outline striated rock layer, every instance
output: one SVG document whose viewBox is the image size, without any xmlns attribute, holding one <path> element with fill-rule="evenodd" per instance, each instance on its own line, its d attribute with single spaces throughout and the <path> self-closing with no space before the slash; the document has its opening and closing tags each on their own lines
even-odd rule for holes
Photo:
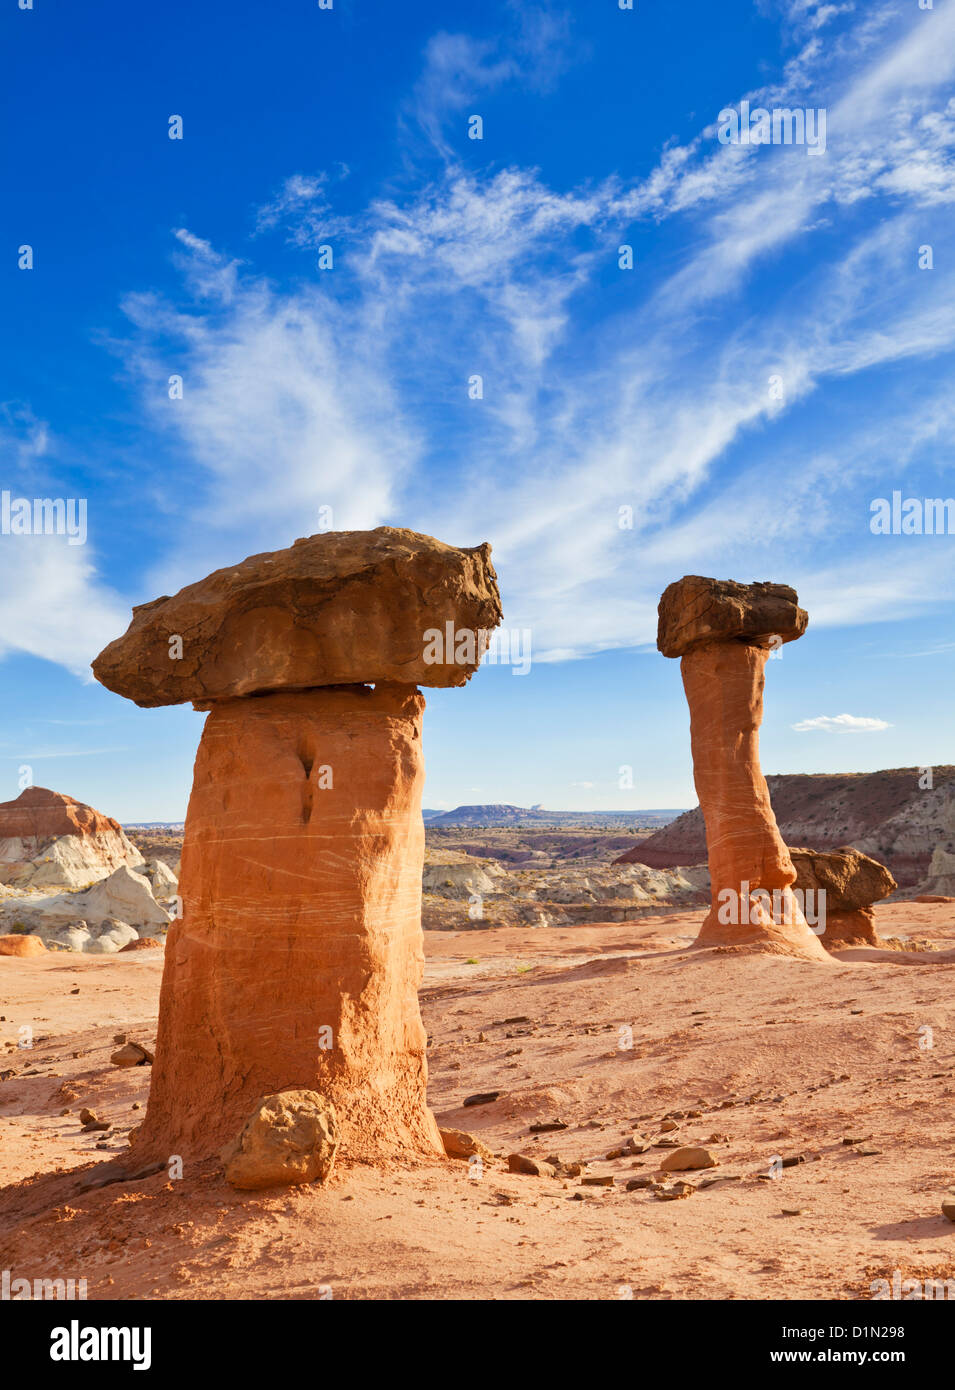
<svg viewBox="0 0 955 1390">
<path fill-rule="evenodd" d="M 463 686 L 478 667 L 490 633 L 501 621 L 501 605 L 488 543 L 461 549 L 409 530 L 382 527 L 366 532 L 332 532 L 299 539 L 288 549 L 256 555 L 218 571 L 170 596 L 136 607 L 128 632 L 107 646 L 93 662 L 94 675 L 104 686 L 147 707 L 192 701 L 204 709 L 212 701 L 269 691 L 385 681 L 440 687 Z"/>
<path fill-rule="evenodd" d="M 345 1159 L 377 1160 L 411 1150 L 440 1156 L 444 1150 L 426 1102 L 426 1040 L 416 996 L 424 961 L 420 914 L 424 839 L 421 814 L 423 697 L 414 686 L 385 684 L 276 693 L 218 703 L 209 714 L 200 743 L 186 825 L 180 884 L 184 916 L 168 932 L 158 1037 L 147 1116 L 135 1140 L 136 1156 L 193 1158 L 214 1153 L 240 1130 L 261 1097 L 288 1090 L 316 1091 L 335 1108 Z"/>
</svg>

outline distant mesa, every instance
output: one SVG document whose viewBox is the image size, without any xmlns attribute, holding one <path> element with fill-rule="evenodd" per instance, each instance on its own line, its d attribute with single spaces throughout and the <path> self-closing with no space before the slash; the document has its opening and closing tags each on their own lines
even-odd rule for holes
<svg viewBox="0 0 955 1390">
<path fill-rule="evenodd" d="M 497 828 L 504 827 L 563 827 L 605 825 L 622 822 L 628 825 L 638 824 L 643 826 L 664 825 L 682 813 L 678 809 L 581 811 L 547 811 L 540 804 L 527 808 L 506 804 L 479 804 L 475 805 L 462 805 L 450 811 L 426 810 L 423 814 L 428 828 L 477 827 Z"/>
<path fill-rule="evenodd" d="M 118 821 L 99 812 L 67 795 L 43 787 L 33 786 L 26 789 L 14 800 L 0 804 L 0 839 L 47 840 L 66 835 L 90 836 L 105 831 L 121 833 L 122 828 Z"/>
</svg>

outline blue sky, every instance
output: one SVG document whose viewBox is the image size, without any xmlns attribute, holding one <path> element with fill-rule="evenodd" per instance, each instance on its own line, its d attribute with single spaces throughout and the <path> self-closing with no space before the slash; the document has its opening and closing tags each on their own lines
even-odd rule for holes
<svg viewBox="0 0 955 1390">
<path fill-rule="evenodd" d="M 17 795 L 19 771 L 128 820 L 182 817 L 202 718 L 188 708 L 143 711 L 90 682 L 89 660 L 128 624 L 129 609 L 230 562 L 319 530 L 320 507 L 331 507 L 336 528 L 406 525 L 461 545 L 492 541 L 509 627 L 531 630 L 534 661 L 528 675 L 486 666 L 466 689 L 430 694 L 427 720 L 428 806 L 487 801 L 608 809 L 693 805 L 687 714 L 677 665 L 654 651 L 656 599 L 682 573 L 791 582 L 811 615 L 808 634 L 769 666 L 762 760 L 766 771 L 864 770 L 955 761 L 952 535 L 872 535 L 873 498 L 951 496 L 955 303 L 955 0 L 740 0 L 620 9 L 616 2 L 399 6 L 379 0 L 254 5 L 35 1 L 33 10 L 3 9 L 8 131 L 5 177 L 0 487 L 14 495 L 88 499 L 88 540 L 0 534 L 0 799 Z M 826 147 L 721 144 L 718 113 L 742 103 L 826 111 Z M 469 400 L 468 379 L 483 376 L 484 399 Z M 619 268 L 619 246 L 633 247 L 633 270 Z M 471 116 L 482 116 L 483 140 L 467 138 Z M 334 268 L 319 270 L 320 246 L 332 246 Z M 633 789 L 618 786 L 620 766 L 633 767 Z M 182 117 L 183 139 L 167 138 L 172 115 Z M 33 247 L 33 269 L 18 268 L 22 245 Z M 182 399 L 169 399 L 170 376 L 182 376 Z"/>
</svg>

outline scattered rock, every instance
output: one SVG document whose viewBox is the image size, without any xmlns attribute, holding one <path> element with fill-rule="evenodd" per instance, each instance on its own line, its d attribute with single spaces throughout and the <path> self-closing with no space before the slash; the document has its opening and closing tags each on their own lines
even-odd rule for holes
<svg viewBox="0 0 955 1390">
<path fill-rule="evenodd" d="M 515 1153 L 507 1156 L 508 1170 L 513 1173 L 539 1177 L 557 1177 L 557 1169 L 550 1163 L 523 1154 Z"/>
<path fill-rule="evenodd" d="M 446 1153 L 449 1157 L 457 1159 L 467 1159 L 476 1155 L 485 1160 L 493 1160 L 494 1155 L 482 1142 L 473 1135 L 464 1131 L 453 1129 L 440 1129 L 439 1133 Z"/>
<path fill-rule="evenodd" d="M 123 1068 L 151 1064 L 154 1059 L 152 1054 L 145 1048 L 135 1042 L 127 1042 L 117 1051 L 112 1054 L 110 1060 L 113 1065 Z"/>
<path fill-rule="evenodd" d="M 717 1161 L 705 1148 L 694 1146 L 685 1146 L 677 1149 L 663 1158 L 660 1163 L 660 1170 L 665 1171 L 681 1171 L 705 1169 L 717 1166 Z"/>
<path fill-rule="evenodd" d="M 657 1189 L 654 1194 L 657 1200 L 678 1200 L 691 1196 L 697 1189 L 691 1184 L 683 1181 L 675 1183 L 672 1187 Z"/>
<path fill-rule="evenodd" d="M 499 1098 L 503 1093 L 499 1091 L 478 1093 L 472 1095 L 465 1098 L 462 1103 L 462 1107 L 468 1107 L 482 1105 L 491 1103 Z"/>
<path fill-rule="evenodd" d="M 339 1143 L 337 1122 L 334 1108 L 317 1092 L 306 1090 L 289 1090 L 262 1098 L 235 1139 L 221 1151 L 227 1181 L 234 1187 L 245 1190 L 326 1181 L 333 1168 Z"/>
<path fill-rule="evenodd" d="M 531 1124 L 529 1128 L 531 1133 L 540 1133 L 563 1130 L 568 1127 L 566 1123 L 559 1119 L 551 1121 L 539 1121 Z"/>
</svg>

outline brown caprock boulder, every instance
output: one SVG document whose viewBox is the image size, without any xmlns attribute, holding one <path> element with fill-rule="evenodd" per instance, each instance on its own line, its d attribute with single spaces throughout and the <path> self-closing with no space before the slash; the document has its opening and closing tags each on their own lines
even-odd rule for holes
<svg viewBox="0 0 955 1390">
<path fill-rule="evenodd" d="M 694 779 L 705 822 L 711 885 L 711 907 L 697 940 L 700 945 L 755 945 L 820 961 L 831 960 L 808 924 L 791 889 L 797 874 L 779 832 L 759 762 L 758 733 L 762 718 L 765 663 L 770 653 L 803 635 L 808 619 L 791 587 L 770 583 L 742 584 L 689 575 L 666 588 L 659 605 L 658 649 L 666 656 L 679 657 L 690 714 Z"/>
<path fill-rule="evenodd" d="M 836 851 L 826 852 L 790 847 L 789 852 L 797 875 L 795 886 L 805 902 L 813 901 L 813 914 L 822 928 L 819 939 L 827 948 L 836 949 L 851 942 L 878 946 L 883 944 L 876 931 L 872 904 L 890 895 L 899 886 L 886 866 L 850 846 L 845 846 Z"/>
<path fill-rule="evenodd" d="M 238 1133 L 261 1097 L 292 1091 L 316 1092 L 336 1111 L 343 1160 L 381 1160 L 411 1151 L 441 1156 L 444 1149 L 426 1101 L 426 1038 L 416 997 L 422 970 L 421 890 L 424 850 L 421 725 L 425 702 L 414 680 L 461 684 L 478 664 L 463 640 L 456 674 L 421 659 L 431 629 L 464 631 L 473 621 L 490 630 L 500 619 L 500 604 L 488 546 L 462 551 L 413 533 L 383 531 L 314 537 L 268 559 L 286 576 L 306 553 L 324 578 L 310 607 L 307 575 L 261 595 L 262 609 L 251 608 L 245 585 L 211 582 L 206 606 L 188 681 L 156 680 L 156 700 L 134 675 L 168 659 L 166 629 L 156 624 L 147 636 L 137 618 L 129 634 L 108 649 L 116 682 L 145 704 L 190 695 L 211 708 L 202 733 L 185 827 L 180 883 L 184 915 L 168 931 L 156 1051 L 147 1115 L 135 1139 L 136 1158 L 196 1158 L 213 1154 Z M 209 689 L 241 690 L 246 685 L 234 643 L 238 631 L 263 693 L 211 700 Z M 294 630 L 294 643 L 283 678 L 281 638 Z M 352 557 L 337 594 L 333 575 L 343 553 Z M 329 686 L 297 687 L 332 676 Z M 401 554 L 382 560 L 394 540 Z M 392 679 L 398 665 L 410 680 Z M 247 574 L 252 561 L 228 573 Z"/>
<path fill-rule="evenodd" d="M 187 702 L 208 709 L 210 702 L 269 691 L 387 681 L 442 687 L 462 686 L 476 670 L 492 630 L 501 622 L 500 602 L 488 544 L 464 550 L 407 530 L 381 527 L 369 532 L 334 532 L 302 538 L 285 550 L 256 555 L 184 588 L 178 594 L 136 607 L 129 629 L 94 659 L 93 673 L 103 685 L 145 707 Z M 439 632 L 441 641 L 425 640 L 425 632 Z"/>
</svg>

